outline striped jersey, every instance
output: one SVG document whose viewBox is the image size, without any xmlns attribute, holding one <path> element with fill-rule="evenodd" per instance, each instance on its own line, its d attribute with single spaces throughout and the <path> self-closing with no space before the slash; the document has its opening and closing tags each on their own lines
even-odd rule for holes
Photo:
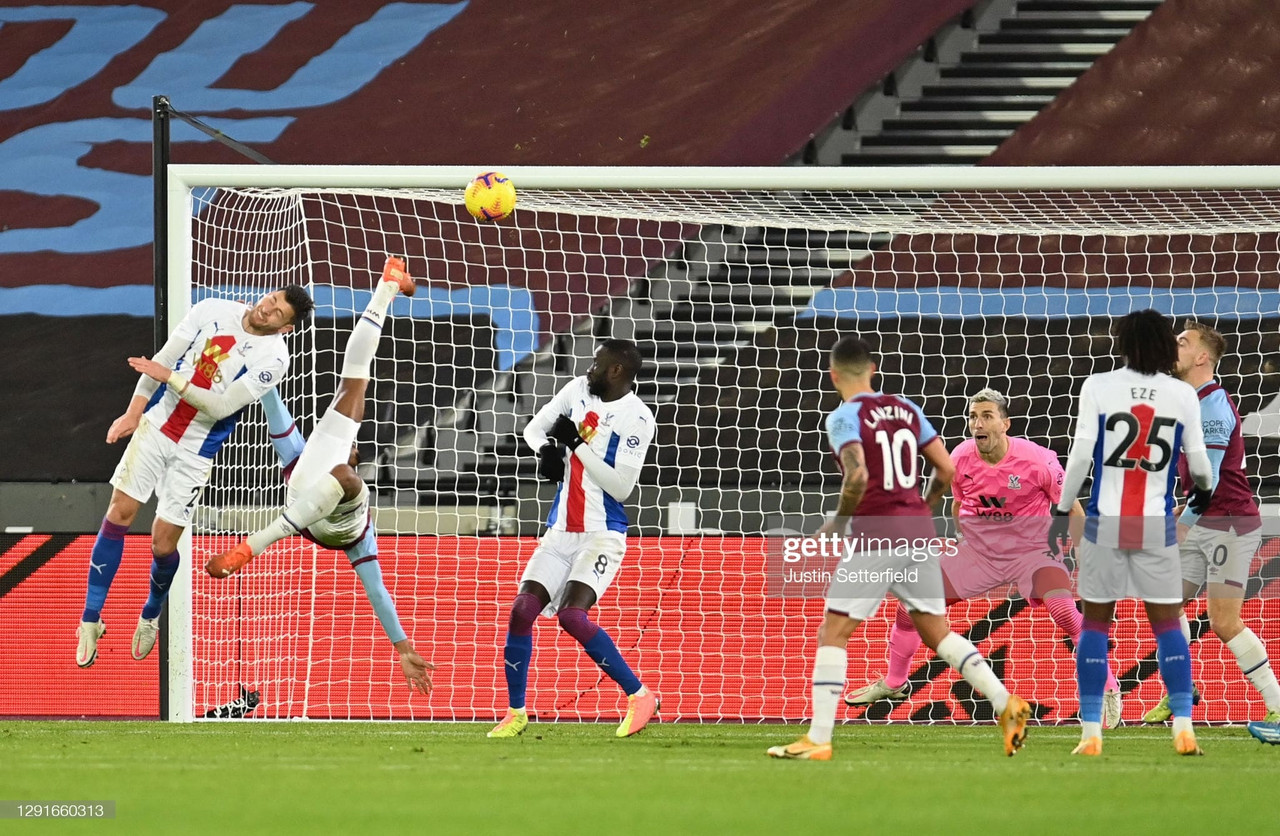
<svg viewBox="0 0 1280 836">
<path fill-rule="evenodd" d="M 1172 513 L 1176 498 L 1175 479 L 1182 454 L 1207 464 L 1198 397 L 1191 386 L 1166 374 L 1145 375 L 1126 367 L 1089 376 L 1081 388 L 1071 459 L 1081 461 L 1086 454 L 1091 461 L 1093 480 L 1086 508 L 1085 538 L 1096 544 L 1121 549 L 1160 548 L 1177 542 Z M 1063 502 L 1079 490 L 1086 468 L 1073 468 L 1070 461 Z"/>
<path fill-rule="evenodd" d="M 282 335 L 253 336 L 244 330 L 242 323 L 249 306 L 239 302 L 213 298 L 203 300 L 191 308 L 170 337 L 170 341 L 181 341 L 182 352 L 172 369 L 191 379 L 191 386 L 221 394 L 235 381 L 242 377 L 256 399 L 283 379 L 288 369 L 289 353 Z M 232 432 L 240 413 L 217 420 L 179 398 L 169 385 L 161 385 L 152 396 L 145 414 L 146 419 L 181 447 L 206 458 L 213 458 Z"/>
<path fill-rule="evenodd" d="M 610 467 L 639 470 L 643 464 L 655 430 L 654 415 L 633 391 L 616 400 L 606 402 L 589 392 L 587 378 L 581 375 L 565 385 L 534 419 L 550 425 L 558 415 L 567 415 L 577 426 L 586 444 Z M 622 502 L 604 491 L 586 471 L 580 458 L 566 450 L 566 476 L 559 485 L 546 523 L 549 529 L 571 532 L 627 531 L 629 520 Z"/>
</svg>

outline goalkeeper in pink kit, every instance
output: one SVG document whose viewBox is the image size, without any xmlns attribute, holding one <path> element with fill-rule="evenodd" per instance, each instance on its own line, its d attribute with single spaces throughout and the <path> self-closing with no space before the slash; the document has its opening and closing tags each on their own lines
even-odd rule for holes
<svg viewBox="0 0 1280 836">
<path fill-rule="evenodd" d="M 1051 504 L 1060 501 L 1064 474 L 1056 453 L 1027 439 L 1009 436 L 1008 398 L 989 387 L 974 394 L 969 401 L 968 423 L 971 436 L 950 454 L 957 474 L 952 484 L 952 513 L 958 524 L 960 537 L 956 552 L 942 555 L 941 565 L 948 604 L 982 595 L 1006 584 L 1015 584 L 1020 594 L 1034 605 L 1045 608 L 1055 623 L 1076 643 L 1083 620 L 1073 598 L 1071 578 L 1062 561 L 1046 553 L 1045 543 Z M 921 641 L 906 611 L 898 606 L 890 639 L 890 660 L 887 675 L 849 694 L 844 700 L 850 705 L 867 705 L 882 699 L 905 700 L 909 690 L 907 679 L 911 661 Z M 1119 725 L 1122 706 L 1119 683 L 1109 670 L 1104 702 L 1104 726 L 1111 729 Z M 1084 516 L 1078 501 L 1072 509 L 1072 516 Z"/>
</svg>

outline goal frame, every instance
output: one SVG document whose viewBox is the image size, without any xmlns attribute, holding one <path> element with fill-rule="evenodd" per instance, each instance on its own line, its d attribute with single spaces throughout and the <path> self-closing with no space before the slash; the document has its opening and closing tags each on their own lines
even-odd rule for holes
<svg viewBox="0 0 1280 836">
<path fill-rule="evenodd" d="M 1280 166 L 1004 167 L 947 166 L 859 168 L 805 167 L 720 167 L 498 166 L 522 188 L 551 189 L 689 189 L 777 191 L 833 190 L 874 191 L 1143 190 L 1147 191 L 1280 189 Z M 494 166 L 368 166 L 336 165 L 168 164 L 165 168 L 164 206 L 155 209 L 164 212 L 166 256 L 161 260 L 168 268 L 156 277 L 157 291 L 168 289 L 154 314 L 172 329 L 190 309 L 193 242 L 192 189 L 226 187 L 345 189 L 456 188 L 459 194 L 475 173 Z M 189 529 L 178 544 L 186 570 L 177 574 L 167 601 L 168 636 L 167 661 L 161 673 L 161 686 L 168 700 L 163 719 L 173 722 L 193 722 L 193 670 L 192 541 Z"/>
</svg>

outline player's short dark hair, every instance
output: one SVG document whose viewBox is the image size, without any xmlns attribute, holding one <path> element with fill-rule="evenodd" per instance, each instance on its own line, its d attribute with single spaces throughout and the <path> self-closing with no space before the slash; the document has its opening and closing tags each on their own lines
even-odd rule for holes
<svg viewBox="0 0 1280 836">
<path fill-rule="evenodd" d="M 306 289 L 299 285 L 290 285 L 278 289 L 285 294 L 285 300 L 295 312 L 292 322 L 296 330 L 301 328 L 308 320 L 315 306 L 313 301 Z"/>
<path fill-rule="evenodd" d="M 624 339 L 610 338 L 601 342 L 599 347 L 609 352 L 613 359 L 623 367 L 629 380 L 634 380 L 642 368 L 642 359 L 639 349 L 633 341 Z"/>
<path fill-rule="evenodd" d="M 1215 366 L 1225 353 L 1226 349 L 1226 342 L 1222 334 L 1207 324 L 1192 320 L 1185 320 L 1184 325 L 1184 330 L 1193 331 L 1199 336 L 1201 345 L 1208 351 Z"/>
<path fill-rule="evenodd" d="M 830 358 L 831 366 L 855 374 L 862 374 L 871 364 L 876 362 L 876 358 L 867 342 L 857 335 L 847 335 L 840 338 L 832 348 Z"/>
<path fill-rule="evenodd" d="M 1140 373 L 1149 375 L 1159 373 L 1171 374 L 1177 363 L 1178 350 L 1176 337 L 1169 319 L 1154 309 L 1145 309 L 1133 312 L 1117 320 L 1113 332 L 1118 352 L 1125 360 L 1128 367 Z"/>
</svg>

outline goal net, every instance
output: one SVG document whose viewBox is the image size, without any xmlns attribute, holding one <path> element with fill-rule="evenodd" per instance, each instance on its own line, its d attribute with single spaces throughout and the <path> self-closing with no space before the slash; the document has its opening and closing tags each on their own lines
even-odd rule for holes
<svg viewBox="0 0 1280 836">
<path fill-rule="evenodd" d="M 271 519 L 284 501 L 284 485 L 259 406 L 250 406 L 217 463 L 192 535 L 191 584 L 177 584 L 171 606 L 170 717 L 188 720 L 257 691 L 256 718 L 494 720 L 506 710 L 502 649 L 510 604 L 557 487 L 541 482 L 520 434 L 528 418 L 564 384 L 586 370 L 601 338 L 635 339 L 646 359 L 637 388 L 659 425 L 639 487 L 626 504 L 632 527 L 623 570 L 593 614 L 647 685 L 661 694 L 663 719 L 701 721 L 803 720 L 809 711 L 810 667 L 822 600 L 778 593 L 778 534 L 814 530 L 835 505 L 840 475 L 826 447 L 823 417 L 839 403 L 826 375 L 826 354 L 840 333 L 861 333 L 879 354 L 879 386 L 917 401 L 951 449 L 967 437 L 968 395 L 992 386 L 1011 398 L 1012 431 L 1067 455 L 1080 380 L 1114 365 L 1109 331 L 1115 317 L 1145 307 L 1215 325 L 1229 343 L 1218 373 L 1244 414 L 1248 467 L 1265 512 L 1277 502 L 1280 422 L 1280 169 L 1164 169 L 506 169 L 519 191 L 518 209 L 502 223 L 478 223 L 462 207 L 463 186 L 479 169 L 171 166 L 170 206 L 171 323 L 194 300 L 210 295 L 251 300 L 288 282 L 308 285 L 318 305 L 313 324 L 289 339 L 293 362 L 282 395 L 307 434 L 335 391 L 343 346 L 388 253 L 402 254 L 421 285 L 415 298 L 394 301 L 374 365 L 359 442 L 386 582 L 408 635 L 436 668 L 431 697 L 410 696 L 392 650 L 344 554 L 283 540 L 230 580 L 212 580 L 201 571 L 205 559 Z M 949 610 L 954 629 L 971 638 L 1044 723 L 1073 721 L 1077 707 L 1072 646 L 1044 612 L 1005 586 Z M 527 704 L 537 720 L 616 720 L 626 708 L 622 693 L 551 620 L 538 620 Z M 845 721 L 966 722 L 991 719 L 991 708 L 923 647 L 912 663 L 910 700 L 842 711 Z M 1188 605 L 1200 722 L 1245 721 L 1264 711 L 1227 649 L 1210 633 L 1203 598 Z M 1137 609 L 1120 605 L 1111 658 L 1125 695 L 1125 720 L 1135 721 L 1162 696 L 1153 639 Z M 1246 592 L 1245 621 L 1280 654 L 1279 544 L 1268 528 Z M 849 646 L 851 688 L 884 674 L 892 603 L 861 627 Z"/>
</svg>

